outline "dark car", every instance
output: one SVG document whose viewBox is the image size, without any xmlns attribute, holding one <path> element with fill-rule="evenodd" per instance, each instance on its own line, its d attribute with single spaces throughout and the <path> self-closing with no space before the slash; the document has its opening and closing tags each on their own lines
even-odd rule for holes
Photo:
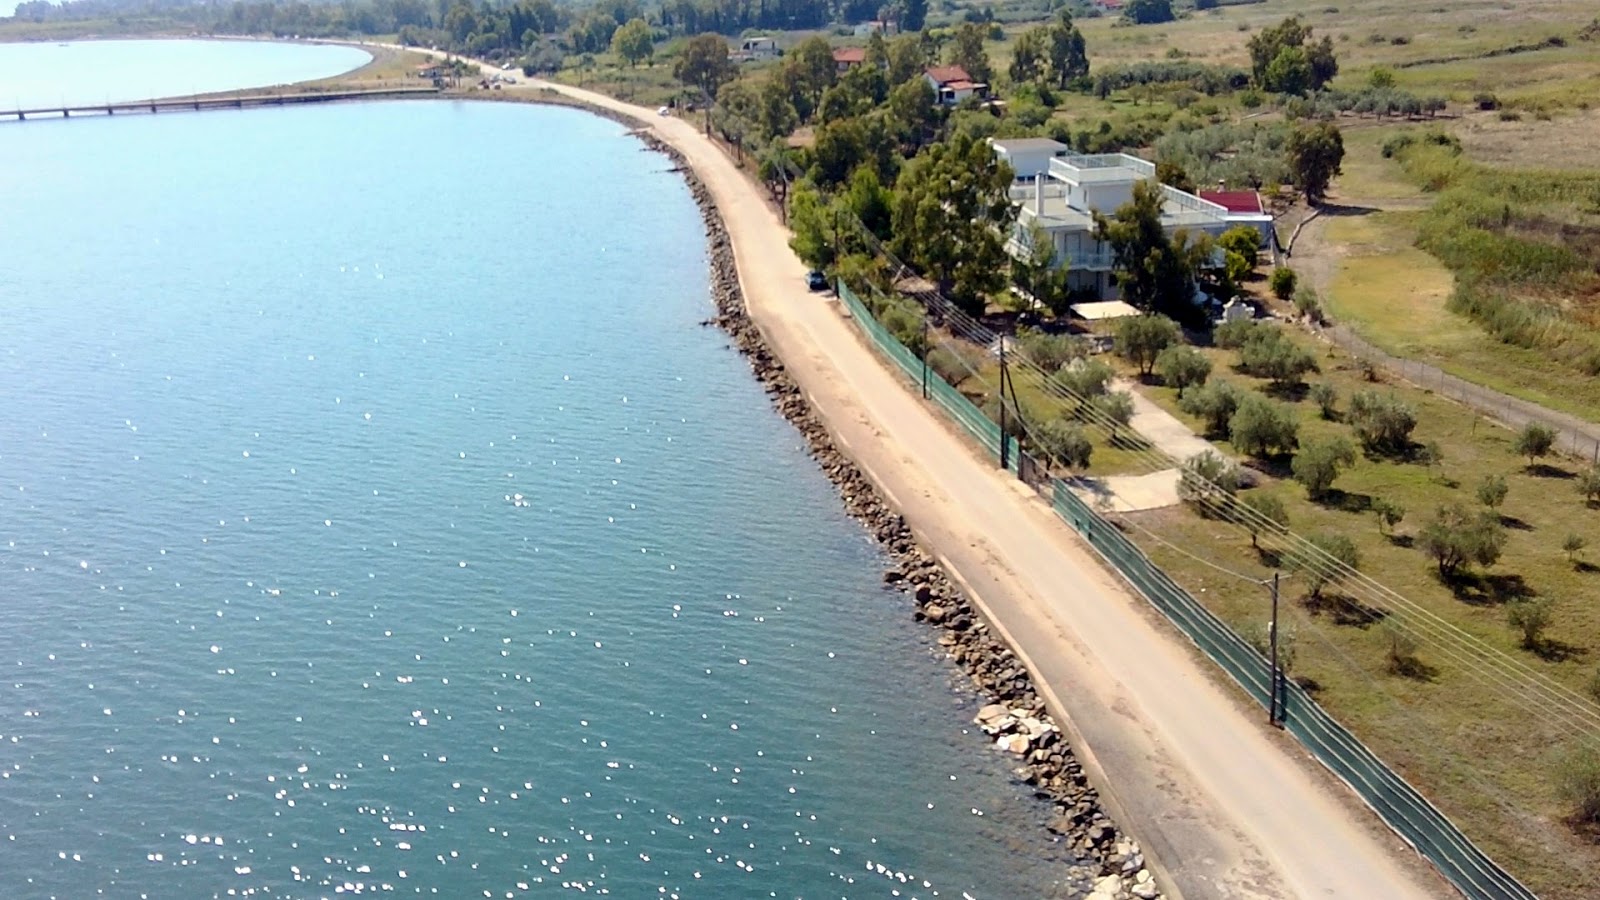
<svg viewBox="0 0 1600 900">
<path fill-rule="evenodd" d="M 830 284 L 827 277 L 822 271 L 813 269 L 806 274 L 806 282 L 809 289 L 815 291 L 829 290 Z"/>
</svg>

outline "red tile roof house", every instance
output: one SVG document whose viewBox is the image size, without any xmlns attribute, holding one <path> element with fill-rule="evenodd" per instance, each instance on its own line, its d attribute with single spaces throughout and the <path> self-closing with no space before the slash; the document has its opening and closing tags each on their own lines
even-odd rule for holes
<svg viewBox="0 0 1600 900">
<path fill-rule="evenodd" d="M 831 51 L 838 72 L 843 73 L 864 63 L 866 52 L 866 48 L 838 48 Z"/>
<path fill-rule="evenodd" d="M 988 94 L 988 84 L 973 81 L 969 74 L 960 66 L 928 67 L 925 71 L 925 76 L 934 89 L 938 103 L 945 106 L 953 106 L 970 97 L 986 98 Z"/>
<path fill-rule="evenodd" d="M 1259 193 L 1255 191 L 1203 190 L 1197 192 L 1198 197 L 1227 209 L 1228 228 L 1247 225 L 1261 232 L 1263 247 L 1276 249 L 1275 235 L 1272 216 L 1265 211 Z"/>
</svg>

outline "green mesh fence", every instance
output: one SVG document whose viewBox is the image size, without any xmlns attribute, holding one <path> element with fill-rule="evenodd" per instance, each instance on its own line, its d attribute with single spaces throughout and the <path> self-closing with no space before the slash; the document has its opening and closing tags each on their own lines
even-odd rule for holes
<svg viewBox="0 0 1600 900">
<path fill-rule="evenodd" d="M 1320 762 L 1361 796 L 1396 833 L 1413 846 L 1465 895 L 1473 900 L 1536 900 L 1536 896 L 1482 852 L 1434 806 L 1329 715 L 1295 683 L 1286 680 L 1279 694 L 1285 710 L 1285 726 Z M 1123 533 L 1077 496 L 1061 480 L 1051 478 L 1052 504 L 1057 514 L 1082 535 L 1101 556 L 1264 708 L 1270 704 L 1271 674 L 1269 661 L 1149 560 Z M 852 317 L 877 348 L 998 460 L 1002 436 L 998 425 L 955 388 L 924 367 L 923 362 L 883 327 L 857 295 L 840 283 L 839 296 Z M 1018 472 L 1022 455 L 1017 440 L 1006 437 L 1006 468 Z"/>
<path fill-rule="evenodd" d="M 933 372 L 927 370 L 927 381 L 923 381 L 925 369 L 923 361 L 907 348 L 879 322 L 861 299 L 840 281 L 838 295 L 852 317 L 876 347 L 898 367 L 954 420 L 979 442 L 988 453 L 998 459 L 1001 448 L 1001 431 L 998 425 L 968 398 Z M 1007 437 L 1007 468 L 1015 472 L 1019 464 L 1020 448 L 1015 437 Z"/>
</svg>

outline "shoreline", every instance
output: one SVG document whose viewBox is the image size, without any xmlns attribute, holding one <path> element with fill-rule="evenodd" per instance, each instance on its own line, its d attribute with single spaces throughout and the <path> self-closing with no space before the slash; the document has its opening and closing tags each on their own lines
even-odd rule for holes
<svg viewBox="0 0 1600 900">
<path fill-rule="evenodd" d="M 1054 809 L 1047 831 L 1068 842 L 1073 852 L 1098 864 L 1099 870 L 1089 877 L 1092 898 L 1153 898 L 1179 895 L 1161 890 L 1138 843 L 1122 833 L 1105 812 L 1084 768 L 1035 687 L 1028 666 L 1018 664 L 1015 652 L 993 636 L 987 617 L 977 614 L 964 589 L 921 547 L 903 517 L 893 511 L 868 478 L 836 445 L 821 419 L 748 314 L 729 235 L 715 199 L 683 153 L 627 115 L 552 91 L 531 102 L 580 110 L 623 125 L 650 150 L 666 157 L 684 180 L 701 216 L 707 242 L 711 299 L 717 315 L 700 323 L 726 332 L 767 395 L 770 405 L 804 438 L 810 455 L 837 491 L 847 513 L 870 534 L 893 563 L 883 574 L 884 584 L 911 595 L 916 605 L 915 620 L 942 629 L 937 641 L 984 705 L 975 724 L 1004 744 L 1014 744 L 1021 780 Z M 531 98 L 512 96 L 505 100 L 528 102 Z"/>
<path fill-rule="evenodd" d="M 1053 823 L 1088 845 L 1152 868 L 1169 896 L 1228 897 L 1344 896 L 1424 897 L 1449 892 L 1429 868 L 1417 862 L 1346 790 L 1263 724 L 1170 627 L 1100 564 L 1033 494 L 1010 479 L 907 391 L 836 307 L 803 290 L 784 230 L 742 173 L 690 123 L 580 89 L 533 79 L 505 92 L 459 92 L 440 98 L 542 103 L 580 109 L 623 125 L 682 172 L 705 222 L 716 324 L 732 337 L 776 409 L 798 429 L 852 516 L 861 521 L 896 562 L 884 581 L 915 595 L 919 617 L 943 627 L 939 642 L 980 688 L 1008 701 L 1004 710 L 984 709 L 1007 741 L 1021 730 L 1033 735 L 1022 748 L 1031 780 L 1040 766 L 1077 800 Z M 1154 896 L 1154 881 L 1125 883 L 1119 875 L 1090 897 Z M 1105 809 L 1138 831 L 1155 858 L 1146 861 L 1136 845 L 1118 841 Z M 1075 756 L 1055 725 L 1028 713 L 1047 710 L 1068 730 Z"/>
<path fill-rule="evenodd" d="M 720 206 L 687 148 L 717 156 L 700 160 L 710 168 L 733 165 L 694 125 L 587 91 L 538 80 L 491 99 L 571 106 L 617 122 L 669 157 L 686 179 L 706 222 L 718 324 L 734 337 L 778 411 L 800 430 L 847 506 L 896 560 L 908 560 L 884 576 L 917 594 L 919 613 L 947 629 L 939 641 L 982 690 L 994 685 L 1050 710 L 1066 728 L 1075 752 L 1063 770 L 1091 785 L 1096 813 L 1136 825 L 1142 845 L 1117 842 L 1156 876 L 1145 892 L 1157 886 L 1169 897 L 1381 896 L 1399 898 L 1455 895 L 1452 889 L 1349 792 L 1294 744 L 1268 728 L 1175 629 L 1101 565 L 1032 493 L 985 460 L 941 418 L 937 430 L 958 443 L 962 461 L 982 466 L 986 505 L 1020 506 L 1035 539 L 1070 559 L 1078 576 L 1101 593 L 1128 600 L 1137 643 L 1178 658 L 1181 677 L 1198 674 L 1204 685 L 1183 683 L 1175 693 L 1199 693 L 1221 717 L 1199 723 L 1214 746 L 1179 754 L 1158 732 L 1160 715 L 1142 707 L 1172 685 L 1136 692 L 1112 674 L 1097 672 L 1095 649 L 1032 583 L 997 556 L 1006 552 L 981 536 L 967 540 L 947 511 L 920 509 L 915 521 L 903 499 L 936 485 L 913 479 L 910 492 L 891 487 L 890 467 L 918 465 L 905 450 L 889 446 L 877 460 L 864 444 L 894 440 L 871 416 L 870 400 L 847 384 L 819 408 L 816 383 L 831 380 L 817 330 L 785 319 L 781 299 L 750 302 Z M 909 392 L 850 324 L 841 324 L 854 348 L 869 355 L 872 375 L 909 399 Z M 1218 780 L 1202 761 L 1225 767 L 1213 753 L 1232 751 L 1235 735 L 1255 758 Z M 1120 877 L 1089 897 L 1134 896 Z M 1077 806 L 1051 824 L 1070 828 L 1082 814 Z M 744 217 L 759 197 L 740 197 L 734 214 Z M 1324 825 L 1351 852 L 1330 851 Z M 867 441 L 846 440 L 846 426 L 868 432 Z M 1285 800 L 1269 785 L 1286 786 L 1298 800 Z M 774 219 L 769 230 L 781 233 L 785 257 L 788 233 Z M 1237 797 L 1240 784 L 1256 789 L 1258 797 Z M 829 308 L 833 324 L 846 316 Z M 745 280 L 768 274 L 746 270 Z"/>
</svg>

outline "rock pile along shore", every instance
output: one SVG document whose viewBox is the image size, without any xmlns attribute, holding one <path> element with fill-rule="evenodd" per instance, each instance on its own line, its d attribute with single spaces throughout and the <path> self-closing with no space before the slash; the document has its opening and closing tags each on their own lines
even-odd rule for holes
<svg viewBox="0 0 1600 900">
<path fill-rule="evenodd" d="M 870 480 L 834 444 L 830 434 L 746 311 L 732 245 L 713 197 L 681 154 L 646 130 L 633 132 L 650 148 L 668 157 L 685 179 L 704 220 L 710 262 L 711 292 L 717 315 L 706 322 L 725 330 L 746 360 L 776 410 L 800 432 L 821 469 L 839 491 L 848 513 L 862 523 L 892 560 L 882 579 L 886 585 L 913 596 L 917 619 L 943 630 L 936 641 L 970 678 L 976 694 L 986 701 L 974 722 L 995 740 L 996 747 L 1020 761 L 1015 774 L 1054 809 L 1047 828 L 1078 857 L 1092 862 L 1089 868 L 1075 867 L 1072 880 L 1083 884 L 1090 900 L 1153 900 L 1161 895 L 1136 842 L 1121 833 L 1101 808 L 1097 793 L 1035 690 L 1027 667 L 991 630 L 957 585 L 919 545 L 902 517 L 888 506 Z M 557 95 L 550 102 L 578 107 L 637 130 L 641 123 L 621 113 Z"/>
</svg>

